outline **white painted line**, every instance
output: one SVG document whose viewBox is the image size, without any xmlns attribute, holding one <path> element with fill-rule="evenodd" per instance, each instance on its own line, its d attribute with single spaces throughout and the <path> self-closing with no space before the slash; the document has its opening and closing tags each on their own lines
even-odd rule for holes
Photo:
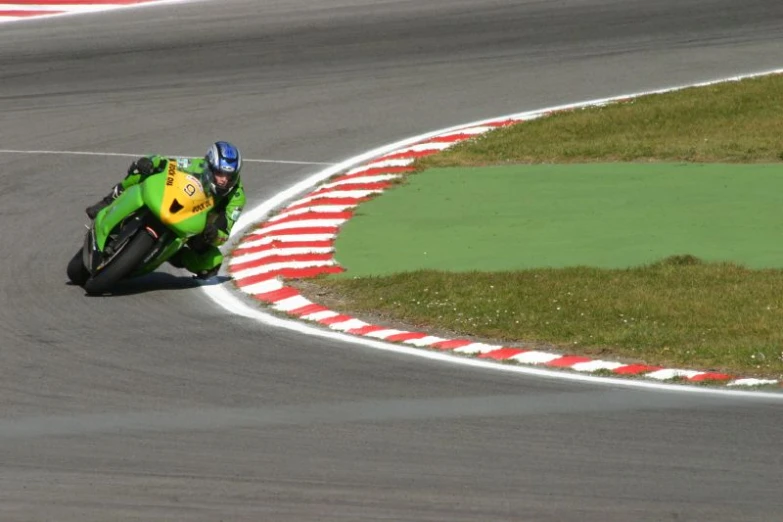
<svg viewBox="0 0 783 522">
<path fill-rule="evenodd" d="M 254 261 L 260 261 L 268 257 L 301 255 L 312 254 L 330 254 L 335 250 L 331 247 L 298 247 L 294 248 L 276 248 L 252 254 L 247 254 L 228 258 L 229 265 L 241 264 Z"/>
<path fill-rule="evenodd" d="M 675 369 L 663 369 L 645 374 L 645 378 L 650 378 L 658 380 L 667 380 L 680 377 L 691 378 L 707 372 L 702 371 Z"/>
<path fill-rule="evenodd" d="M 312 268 L 333 266 L 337 263 L 333 260 L 325 260 L 323 261 L 303 261 L 283 262 L 266 264 L 251 268 L 244 269 L 233 273 L 233 278 L 239 280 L 257 275 L 261 275 L 283 269 L 289 269 Z"/>
<path fill-rule="evenodd" d="M 323 185 L 324 189 L 337 187 L 338 186 L 354 184 L 365 184 L 382 182 L 400 178 L 402 176 L 398 174 L 382 174 L 384 175 L 364 176 L 338 181 Z"/>
<path fill-rule="evenodd" d="M 308 213 L 334 213 L 347 211 L 359 205 L 358 201 L 356 204 L 344 205 L 329 205 L 325 204 L 323 205 L 315 204 L 310 207 L 306 207 L 285 211 L 272 217 L 268 221 L 269 223 L 273 223 L 282 219 Z"/>
<path fill-rule="evenodd" d="M 419 347 L 427 347 L 435 344 L 441 342 L 446 341 L 447 339 L 429 335 L 424 337 L 416 339 L 411 339 L 403 341 L 403 343 L 410 344 Z"/>
<path fill-rule="evenodd" d="M 380 339 L 384 339 L 390 337 L 394 335 L 405 333 L 409 333 L 410 332 L 400 330 L 392 329 L 385 329 L 381 330 L 377 330 L 363 335 L 371 337 Z"/>
<path fill-rule="evenodd" d="M 282 289 L 285 285 L 278 278 L 274 278 L 242 287 L 242 291 L 251 295 L 262 294 Z"/>
<path fill-rule="evenodd" d="M 347 219 L 338 218 L 340 219 L 316 219 L 298 220 L 274 224 L 260 228 L 259 230 L 261 233 L 274 232 L 278 232 L 284 230 L 289 230 L 314 228 L 337 227 L 344 223 Z"/>
<path fill-rule="evenodd" d="M 296 295 L 276 302 L 271 306 L 277 310 L 287 312 L 300 308 L 314 304 L 313 302 L 301 295 Z"/>
<path fill-rule="evenodd" d="M 244 249 L 249 248 L 265 246 L 274 243 L 299 242 L 305 242 L 328 241 L 332 240 L 336 237 L 336 233 L 326 233 L 322 234 L 299 234 L 277 235 L 268 236 L 255 240 L 249 240 L 242 242 L 239 246 Z"/>
<path fill-rule="evenodd" d="M 427 142 L 423 143 L 419 143 L 393 152 L 389 155 L 405 154 L 432 151 L 442 151 L 455 145 L 455 143 L 449 142 Z"/>
<path fill-rule="evenodd" d="M 317 312 L 303 316 L 301 318 L 310 321 L 315 321 L 315 322 L 331 318 L 340 315 L 339 313 L 329 310 L 325 310 L 323 311 Z"/>
<path fill-rule="evenodd" d="M 318 194 L 306 197 L 296 201 L 295 204 L 298 205 L 312 202 L 319 199 L 330 198 L 342 198 L 355 199 L 364 198 L 374 194 L 383 192 L 382 188 L 373 190 L 348 190 L 344 191 L 336 190 L 328 190 Z"/>
<path fill-rule="evenodd" d="M 102 152 L 80 151 L 64 151 L 42 150 L 24 150 L 4 149 L 0 149 L 0 153 L 13 154 L 45 155 L 65 155 L 88 156 L 117 157 L 130 157 L 137 158 L 143 156 L 143 154 L 124 153 Z"/>
<path fill-rule="evenodd" d="M 760 379 L 750 378 L 746 378 L 744 379 L 739 379 L 731 382 L 726 386 L 757 386 L 775 384 L 779 381 L 773 380 Z"/>
<path fill-rule="evenodd" d="M 0 149 L 0 153 L 11 154 L 44 155 L 63 155 L 86 156 L 123 157 L 139 158 L 147 154 L 120 153 L 106 152 L 82 151 L 65 151 L 43 150 L 27 150 L 5 149 Z M 265 159 L 251 159 L 243 159 L 244 162 L 253 163 L 293 164 L 300 165 L 332 165 L 331 163 L 300 161 Z M 175 158 L 180 157 L 191 157 L 182 155 L 162 155 Z M 198 157 L 197 155 L 192 157 Z"/>
<path fill-rule="evenodd" d="M 395 167 L 406 167 L 414 163 L 415 159 L 391 159 L 393 160 L 388 160 L 372 162 L 349 170 L 344 174 L 348 175 L 353 175 L 373 169 Z"/>
<path fill-rule="evenodd" d="M 355 329 L 362 328 L 370 324 L 355 318 L 353 318 L 346 321 L 329 325 L 329 328 L 339 331 L 345 331 Z"/>
<path fill-rule="evenodd" d="M 113 10 L 122 7 L 126 5 L 106 3 L 102 4 L 96 2 L 93 4 L 62 4 L 48 3 L 32 4 L 10 3 L 0 3 L 0 11 L 23 11 L 28 12 L 51 11 L 64 11 L 70 13 L 78 13 L 95 12 Z"/>
<path fill-rule="evenodd" d="M 593 372 L 601 370 L 613 370 L 627 365 L 624 363 L 599 360 L 593 360 L 572 365 L 570 368 L 576 371 L 583 372 Z"/>
<path fill-rule="evenodd" d="M 287 160 L 265 159 L 243 159 L 243 162 L 256 163 L 286 164 L 297 165 L 315 165 L 324 166 L 333 165 L 333 163 L 319 162 L 305 161 Z"/>
<path fill-rule="evenodd" d="M 486 353 L 497 350 L 503 347 L 499 345 L 493 345 L 481 343 L 471 343 L 471 344 L 452 350 L 453 352 L 465 354 L 471 354 Z"/>
<path fill-rule="evenodd" d="M 0 17 L 0 22 L 5 23 L 18 23 L 28 21 L 80 15 L 92 14 L 92 12 L 86 12 L 82 10 L 67 10 L 64 12 L 60 12 L 53 14 L 47 14 L 38 16 L 8 17 Z M 157 0 L 138 4 L 107 5 L 95 12 L 103 12 L 121 10 L 137 9 L 170 4 L 188 3 L 194 0 Z M 62 11 L 64 7 L 83 7 L 78 5 L 77 6 L 42 4 L 45 7 L 41 10 L 48 11 Z M 1 4 L 6 6 L 10 5 L 17 6 L 20 4 Z"/>
<path fill-rule="evenodd" d="M 688 386 L 638 380 L 602 377 L 524 366 L 510 365 L 479 359 L 460 357 L 437 351 L 410 348 L 400 344 L 395 344 L 342 333 L 303 323 L 298 320 L 282 319 L 244 303 L 224 285 L 203 285 L 201 288 L 209 298 L 233 314 L 258 322 L 263 325 L 287 329 L 302 334 L 338 342 L 345 342 L 383 351 L 411 356 L 443 363 L 459 365 L 479 369 L 529 376 L 534 376 L 588 384 L 603 385 L 658 391 L 722 396 L 750 400 L 760 400 L 783 401 L 783 393 Z M 315 316 L 322 319 L 339 315 L 331 310 L 303 317 L 310 321 Z"/>
<path fill-rule="evenodd" d="M 560 354 L 536 351 L 527 351 L 515 355 L 509 358 L 509 360 L 514 360 L 523 364 L 544 364 L 564 356 Z"/>
<path fill-rule="evenodd" d="M 281 319 L 256 308 L 251 308 L 241 301 L 224 285 L 201 286 L 203 291 L 220 306 L 235 314 L 269 325 L 283 328 L 307 335 L 360 345 L 370 348 L 413 356 L 441 362 L 516 374 L 545 377 L 570 381 L 663 391 L 737 397 L 754 400 L 764 398 L 778 401 L 783 400 L 783 394 L 767 392 L 675 385 L 639 380 L 595 376 L 523 366 L 509 365 L 481 359 L 458 357 L 445 353 L 406 347 L 402 345 L 373 340 L 366 338 L 385 334 L 385 329 L 361 337 L 330 331 L 308 325 L 296 320 Z M 243 215 L 231 237 L 241 237 L 243 229 L 253 226 L 274 210 L 325 180 L 348 169 L 356 168 L 373 159 L 426 139 L 463 129 L 509 118 L 499 117 L 416 136 L 385 146 L 374 149 L 319 172 L 279 193 Z M 513 115 L 514 119 L 530 119 L 552 111 L 587 106 L 592 104 L 630 97 L 630 94 L 609 99 L 584 102 Z M 421 339 L 404 341 L 415 346 L 426 346 L 445 339 L 428 336 Z M 783 72 L 781 69 L 748 75 L 747 77 Z M 603 363 L 607 365 L 616 364 L 602 361 L 593 361 L 596 365 Z M 748 384 L 748 380 L 741 380 L 737 385 Z M 336 316 L 336 312 L 321 312 L 329 315 Z M 657 92 L 663 92 L 679 88 L 675 87 Z M 588 363 L 579 363 L 586 369 Z M 638 93 L 637 96 L 649 93 Z"/>
<path fill-rule="evenodd" d="M 495 127 L 487 126 L 477 126 L 473 127 L 470 127 L 447 133 L 438 136 L 438 138 L 453 135 L 465 134 L 470 135 L 480 135 L 495 129 Z"/>
<path fill-rule="evenodd" d="M 754 400 L 763 399 L 783 401 L 782 393 L 675 385 L 637 380 L 595 376 L 523 366 L 510 365 L 479 359 L 456 357 L 448 353 L 406 347 L 402 345 L 368 339 L 366 337 L 389 337 L 389 332 L 408 333 L 392 329 L 381 330 L 359 337 L 304 324 L 298 320 L 283 319 L 246 304 L 235 295 L 228 284 L 214 285 L 201 284 L 202 291 L 217 304 L 233 314 L 253 320 L 265 325 L 282 328 L 307 335 L 440 362 L 493 371 L 592 384 L 597 384 L 671 392 L 723 396 Z M 249 229 L 275 209 L 330 177 L 375 158 L 429 138 L 455 132 L 467 126 L 463 125 L 416 136 L 372 150 L 327 168 L 277 194 L 243 215 L 232 232 L 231 240 L 234 244 Z M 505 119 L 532 119 L 548 112 L 604 103 L 618 99 L 678 89 L 682 86 L 667 89 L 584 102 L 497 118 L 492 118 L 466 125 L 471 127 Z M 274 241 L 319 241 L 334 238 L 334 233 L 297 236 L 269 236 L 254 242 L 258 245 L 268 244 Z M 245 293 L 264 293 L 281 289 L 284 285 L 276 278 L 242 288 Z M 754 379 L 737 379 L 727 386 L 751 386 L 778 383 L 774 380 Z M 412 339 L 403 342 L 416 346 L 426 346 L 446 340 L 435 336 L 427 336 L 420 339 Z M 321 320 L 339 315 L 336 311 L 325 310 L 302 317 L 307 320 Z M 601 361 L 574 364 L 574 367 L 588 372 L 589 365 L 602 365 L 609 369 L 616 363 Z M 779 69 L 718 81 L 729 81 L 770 74 L 783 73 L 783 69 Z M 125 154 L 87 153 L 91 155 L 103 155 L 134 156 Z M 716 82 L 703 82 L 696 86 L 707 85 Z"/>
</svg>

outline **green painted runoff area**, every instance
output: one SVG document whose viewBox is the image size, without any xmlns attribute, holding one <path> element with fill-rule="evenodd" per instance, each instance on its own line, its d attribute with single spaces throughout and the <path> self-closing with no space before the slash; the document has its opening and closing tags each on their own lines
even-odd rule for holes
<svg viewBox="0 0 783 522">
<path fill-rule="evenodd" d="M 717 164 L 613 164 L 521 165 L 502 167 L 432 169 L 409 176 L 407 181 L 357 208 L 356 216 L 342 227 L 336 243 L 336 260 L 348 270 L 341 277 L 380 275 L 426 269 L 457 271 L 500 271 L 550 267 L 585 266 L 608 268 L 623 268 L 651 263 L 672 255 L 691 254 L 705 261 L 731 261 L 752 268 L 783 268 L 783 167 L 779 165 Z"/>
</svg>

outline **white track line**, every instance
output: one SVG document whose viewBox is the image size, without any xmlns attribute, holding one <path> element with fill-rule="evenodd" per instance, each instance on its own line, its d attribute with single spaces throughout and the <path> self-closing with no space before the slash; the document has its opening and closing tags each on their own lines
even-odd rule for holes
<svg viewBox="0 0 783 522">
<path fill-rule="evenodd" d="M 371 348 L 448 363 L 502 372 L 589 383 L 655 390 L 749 398 L 759 398 L 783 400 L 783 394 L 766 392 L 721 389 L 653 383 L 637 380 L 590 376 L 521 366 L 513 366 L 475 359 L 468 359 L 443 353 L 429 351 L 348 335 L 319 328 L 294 320 L 282 319 L 246 304 L 224 285 L 212 285 L 204 284 L 201 288 L 210 299 L 231 313 L 258 321 L 263 324 L 295 331 L 302 334 L 365 346 Z M 473 123 L 435 131 L 380 147 L 337 164 L 309 162 L 292 162 L 277 160 L 245 160 L 275 163 L 290 163 L 330 166 L 281 192 L 244 214 L 232 232 L 232 242 L 242 237 L 244 230 L 256 224 L 274 210 L 327 179 L 372 159 L 429 138 L 502 119 L 538 117 L 541 113 L 604 103 L 614 100 L 654 93 L 645 92 L 636 94 L 555 107 L 538 111 L 488 119 Z M 43 151 L 0 149 L 0 153 L 82 155 L 89 156 L 138 157 L 142 154 L 77 151 Z M 696 86 L 782 72 L 783 70 L 774 70 L 745 76 L 702 83 Z M 271 291 L 284 286 L 278 280 L 270 280 L 258 284 Z M 663 92 L 691 86 L 683 86 L 653 92 Z M 608 367 L 617 363 L 607 362 Z M 259 243 L 269 242 L 267 238 Z M 337 314 L 329 311 L 322 313 Z"/>
<path fill-rule="evenodd" d="M 227 284 L 217 285 L 208 283 L 201 286 L 206 295 L 219 305 L 231 313 L 255 320 L 265 325 L 283 328 L 307 335 L 360 345 L 370 348 L 454 364 L 495 371 L 587 383 L 672 392 L 760 399 L 783 400 L 783 393 L 711 388 L 648 382 L 642 380 L 601 377 L 520 366 L 505 365 L 494 362 L 465 358 L 444 353 L 422 350 L 345 334 L 316 327 L 294 320 L 280 318 L 244 303 Z M 759 76 L 783 73 L 783 69 L 779 69 L 706 82 L 583 102 L 488 119 L 427 133 L 374 149 L 327 168 L 288 188 L 244 214 L 233 231 L 229 248 L 244 236 L 244 230 L 256 225 L 276 209 L 327 179 L 371 160 L 431 138 L 464 129 L 482 126 L 491 122 L 507 119 L 527 120 L 555 111 L 604 104 L 623 99 L 657 93 L 662 93 L 689 87 L 701 86 Z M 338 314 L 331 311 L 321 313 Z"/>
<path fill-rule="evenodd" d="M 89 156 L 120 157 L 132 157 L 136 158 L 147 155 L 145 154 L 119 153 L 105 152 L 79 151 L 62 151 L 40 150 L 28 150 L 0 149 L 0 153 L 15 154 L 44 155 L 66 155 Z M 265 159 L 243 159 L 244 162 L 253 163 L 291 164 L 294 165 L 308 165 L 329 166 L 334 164 L 332 163 L 285 160 Z M 170 157 L 187 157 L 178 155 L 170 155 Z"/>
<path fill-rule="evenodd" d="M 75 3 L 69 4 L 65 4 L 47 3 L 43 1 L 36 4 L 4 3 L 0 3 L 0 11 L 10 11 L 8 10 L 27 12 L 33 13 L 37 12 L 58 11 L 62 13 L 91 13 L 111 10 L 115 10 L 119 8 L 126 8 L 130 6 L 144 5 L 142 4 L 123 4 L 105 3 L 79 4 Z M 148 3 L 157 3 L 152 0 Z"/>
<path fill-rule="evenodd" d="M 155 6 L 199 2 L 208 0 L 157 0 L 138 4 L 104 4 L 98 9 L 90 8 L 89 6 L 68 4 L 64 5 L 48 4 L 43 3 L 36 5 L 26 4 L 26 7 L 19 4 L 7 3 L 0 4 L 0 6 L 7 6 L 3 9 L 16 10 L 25 10 L 62 11 L 57 13 L 18 17 L 14 16 L 0 16 L 0 24 L 5 23 L 21 23 L 45 19 L 101 13 L 112 11 L 146 8 Z"/>
</svg>

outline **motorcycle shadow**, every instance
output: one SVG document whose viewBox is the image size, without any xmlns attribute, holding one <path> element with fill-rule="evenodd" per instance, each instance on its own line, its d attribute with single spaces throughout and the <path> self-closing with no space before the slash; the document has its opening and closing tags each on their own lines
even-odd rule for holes
<svg viewBox="0 0 783 522">
<path fill-rule="evenodd" d="M 89 297 L 117 297 L 134 295 L 160 291 L 185 290 L 197 288 L 203 286 L 209 286 L 222 284 L 232 278 L 228 276 L 219 276 L 206 280 L 196 279 L 189 275 L 183 276 L 162 272 L 156 272 L 154 273 L 121 281 L 109 292 L 100 296 L 92 296 L 84 294 Z"/>
</svg>

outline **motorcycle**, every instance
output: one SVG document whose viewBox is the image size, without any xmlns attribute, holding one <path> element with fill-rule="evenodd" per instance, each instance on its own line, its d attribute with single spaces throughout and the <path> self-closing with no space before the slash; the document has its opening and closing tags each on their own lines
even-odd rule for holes
<svg viewBox="0 0 783 522">
<path fill-rule="evenodd" d="M 214 199 L 198 178 L 179 169 L 176 161 L 170 159 L 163 172 L 149 176 L 140 183 L 125 190 L 108 206 L 100 211 L 88 228 L 83 245 L 68 263 L 67 275 L 71 282 L 82 287 L 89 295 L 100 295 L 106 293 L 120 281 L 150 273 L 176 254 L 190 238 L 203 232 L 206 225 L 208 212 L 214 207 Z"/>
</svg>

